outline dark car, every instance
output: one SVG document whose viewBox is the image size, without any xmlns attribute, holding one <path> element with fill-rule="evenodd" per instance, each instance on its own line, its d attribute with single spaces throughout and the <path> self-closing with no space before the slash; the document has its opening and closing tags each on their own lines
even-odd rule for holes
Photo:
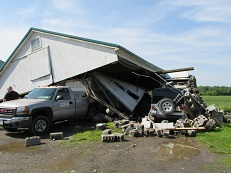
<svg viewBox="0 0 231 173">
<path fill-rule="evenodd" d="M 184 116 L 184 114 L 182 110 L 183 100 L 179 100 L 179 102 L 176 102 L 176 100 L 180 95 L 181 97 L 181 91 L 173 88 L 169 88 L 165 87 L 167 88 L 159 88 L 153 89 L 152 93 L 151 104 L 151 108 L 149 113 L 151 117 L 153 117 L 155 120 L 156 121 L 165 119 L 170 121 L 174 121 Z"/>
</svg>

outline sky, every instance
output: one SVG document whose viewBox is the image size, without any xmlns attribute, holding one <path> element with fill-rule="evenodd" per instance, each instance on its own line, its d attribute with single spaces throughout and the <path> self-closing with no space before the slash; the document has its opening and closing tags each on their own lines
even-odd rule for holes
<svg viewBox="0 0 231 173">
<path fill-rule="evenodd" d="M 198 86 L 231 86 L 231 0 L 126 0 L 19 0 L 1 0 L 0 11 L 0 60 L 6 61 L 30 28 L 33 27 L 46 30 L 112 43 L 120 45 L 147 61 L 166 70 L 176 69 L 181 68 L 194 67 L 194 71 L 189 71 L 189 74 L 196 76 Z"/>
</svg>

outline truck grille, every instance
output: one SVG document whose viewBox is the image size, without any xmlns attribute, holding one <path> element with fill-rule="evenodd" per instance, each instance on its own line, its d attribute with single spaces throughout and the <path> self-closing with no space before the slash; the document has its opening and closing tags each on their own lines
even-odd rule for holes
<svg viewBox="0 0 231 173">
<path fill-rule="evenodd" d="M 9 115 L 12 116 L 14 112 L 14 109 L 4 108 L 0 108 L 0 116 L 3 117 L 3 116 L 6 117 L 3 115 L 7 115 L 5 116 Z"/>
</svg>

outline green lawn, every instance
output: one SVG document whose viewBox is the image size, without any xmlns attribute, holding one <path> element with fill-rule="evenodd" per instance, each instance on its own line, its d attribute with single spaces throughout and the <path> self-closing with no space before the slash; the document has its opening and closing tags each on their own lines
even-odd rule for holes
<svg viewBox="0 0 231 173">
<path fill-rule="evenodd" d="M 204 96 L 202 97 L 205 102 L 206 102 L 207 106 L 214 104 L 218 109 L 227 110 L 225 111 L 231 112 L 231 96 Z"/>
<path fill-rule="evenodd" d="M 221 128 L 217 128 L 212 131 L 198 133 L 196 139 L 200 142 L 206 145 L 210 148 L 212 152 L 213 152 L 223 156 L 220 162 L 224 164 L 226 167 L 231 168 L 231 123 L 223 123 Z M 231 112 L 231 96 L 203 96 L 204 101 L 206 102 L 207 106 L 214 104 L 218 109 L 222 109 Z"/>
</svg>

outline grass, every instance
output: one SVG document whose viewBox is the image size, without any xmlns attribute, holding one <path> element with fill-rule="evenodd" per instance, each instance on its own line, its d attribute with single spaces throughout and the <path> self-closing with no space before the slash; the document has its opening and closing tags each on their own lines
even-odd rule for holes
<svg viewBox="0 0 231 173">
<path fill-rule="evenodd" d="M 71 147 L 77 144 L 78 143 L 93 142 L 101 140 L 102 130 L 96 130 L 92 129 L 94 130 L 88 130 L 80 131 L 72 135 L 73 136 L 69 139 L 71 140 L 64 140 L 59 143 L 66 145 L 65 146 Z M 115 127 L 113 122 L 109 122 L 105 124 L 107 129 L 112 129 L 112 132 L 115 132 L 122 133 L 122 129 L 118 128 Z"/>
<path fill-rule="evenodd" d="M 204 96 L 202 97 L 205 102 L 206 102 L 207 106 L 214 104 L 218 109 L 227 110 L 225 111 L 231 112 L 231 96 Z"/>
<path fill-rule="evenodd" d="M 212 152 L 223 156 L 220 162 L 226 166 L 226 167 L 231 168 L 231 124 L 223 123 L 221 127 L 208 132 L 202 132 L 198 133 L 196 139 L 200 142 L 206 145 L 210 148 Z M 216 108 L 225 110 L 231 112 L 231 96 L 203 96 L 203 98 L 207 105 L 212 105 L 213 103 L 216 107 Z"/>
<path fill-rule="evenodd" d="M 210 148 L 212 152 L 217 154 L 222 155 L 221 163 L 223 163 L 226 167 L 231 168 L 231 136 L 230 138 L 231 130 L 231 124 L 226 124 L 224 123 L 221 128 L 218 128 L 213 131 L 208 132 L 198 133 L 196 139 L 200 142 L 206 145 Z"/>
</svg>

